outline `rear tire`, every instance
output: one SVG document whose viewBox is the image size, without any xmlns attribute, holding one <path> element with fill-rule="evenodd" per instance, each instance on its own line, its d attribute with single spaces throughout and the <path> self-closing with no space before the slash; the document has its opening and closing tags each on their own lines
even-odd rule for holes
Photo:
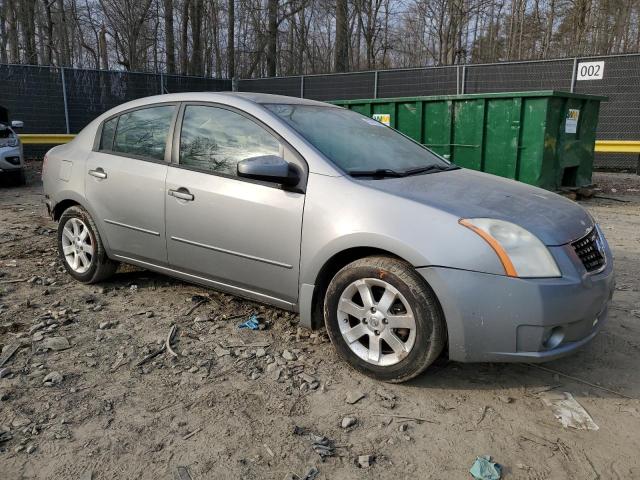
<svg viewBox="0 0 640 480">
<path fill-rule="evenodd" d="M 325 294 L 324 309 L 325 324 L 330 338 L 338 354 L 357 371 L 378 380 L 394 383 L 404 382 L 418 375 L 437 359 L 446 344 L 446 331 L 444 318 L 439 302 L 431 289 L 411 265 L 399 259 L 381 256 L 371 256 L 354 261 L 340 270 L 331 281 Z"/>
<path fill-rule="evenodd" d="M 118 263 L 108 258 L 94 221 L 86 210 L 79 206 L 72 206 L 65 210 L 60 217 L 58 227 L 58 248 L 59 256 L 67 272 L 78 281 L 89 284 L 103 281 L 109 277 L 116 271 Z"/>
</svg>

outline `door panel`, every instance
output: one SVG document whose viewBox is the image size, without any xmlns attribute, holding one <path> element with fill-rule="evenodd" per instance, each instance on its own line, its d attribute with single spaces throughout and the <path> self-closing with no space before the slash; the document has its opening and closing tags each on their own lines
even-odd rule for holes
<svg viewBox="0 0 640 480">
<path fill-rule="evenodd" d="M 169 264 L 178 269 L 200 274 L 213 280 L 295 303 L 297 299 L 301 231 L 304 195 L 238 179 L 214 175 L 170 166 L 168 170 L 165 195 L 167 247 Z M 170 195 L 169 190 L 194 196 L 192 200 Z"/>
<path fill-rule="evenodd" d="M 107 239 L 108 245 L 113 253 L 163 264 L 167 263 L 164 217 L 165 197 L 165 180 L 168 168 L 166 164 L 147 161 L 100 152 L 91 152 L 88 159 L 85 185 L 87 198 L 98 218 L 94 219 Z"/>
</svg>

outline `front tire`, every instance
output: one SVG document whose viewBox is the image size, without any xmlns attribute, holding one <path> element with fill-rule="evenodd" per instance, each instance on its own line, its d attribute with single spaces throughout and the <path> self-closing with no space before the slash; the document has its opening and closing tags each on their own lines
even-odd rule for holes
<svg viewBox="0 0 640 480">
<path fill-rule="evenodd" d="M 330 338 L 339 355 L 358 371 L 375 379 L 393 383 L 404 382 L 418 375 L 434 362 L 442 351 L 446 341 L 445 324 L 440 305 L 432 290 L 410 264 L 392 257 L 373 256 L 357 260 L 345 266 L 332 278 L 325 295 L 324 310 L 325 324 Z"/>
<path fill-rule="evenodd" d="M 72 206 L 63 212 L 59 220 L 58 229 L 58 246 L 59 256 L 67 272 L 78 281 L 89 284 L 104 280 L 111 276 L 117 269 L 117 263 L 108 258 L 94 221 L 86 210 L 79 206 Z"/>
</svg>

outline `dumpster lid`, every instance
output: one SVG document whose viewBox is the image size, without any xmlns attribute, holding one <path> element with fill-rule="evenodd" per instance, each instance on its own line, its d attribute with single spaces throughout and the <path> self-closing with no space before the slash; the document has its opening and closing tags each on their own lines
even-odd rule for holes
<svg viewBox="0 0 640 480">
<path fill-rule="evenodd" d="M 370 99 L 340 100 L 329 101 L 328 103 L 343 105 L 369 103 L 410 102 L 415 101 L 434 101 L 464 99 L 497 98 L 554 97 L 596 100 L 603 101 L 607 101 L 608 97 L 554 90 L 542 90 L 538 91 L 499 92 L 489 93 L 482 93 L 451 95 L 422 96 L 408 97 L 394 97 Z"/>
</svg>

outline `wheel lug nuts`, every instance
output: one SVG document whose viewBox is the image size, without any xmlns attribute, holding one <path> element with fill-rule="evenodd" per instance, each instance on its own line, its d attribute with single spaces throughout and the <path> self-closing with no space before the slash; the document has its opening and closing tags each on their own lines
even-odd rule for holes
<svg viewBox="0 0 640 480">
<path fill-rule="evenodd" d="M 385 318 L 382 320 L 383 324 L 387 324 L 388 322 L 389 321 Z"/>
<path fill-rule="evenodd" d="M 376 334 L 374 335 L 378 335 L 381 333 L 377 330 L 376 329 L 374 333 Z"/>
<path fill-rule="evenodd" d="M 367 324 L 367 319 L 365 318 L 366 319 L 362 319 L 362 322 L 365 324 Z"/>
</svg>

